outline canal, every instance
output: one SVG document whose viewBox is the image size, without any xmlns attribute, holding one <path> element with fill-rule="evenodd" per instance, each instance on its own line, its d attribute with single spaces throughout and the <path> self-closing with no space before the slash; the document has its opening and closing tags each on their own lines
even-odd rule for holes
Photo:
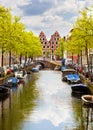
<svg viewBox="0 0 93 130">
<path fill-rule="evenodd" d="M 92 108 L 84 108 L 83 109 L 82 104 L 80 99 L 72 96 L 71 93 L 71 86 L 64 82 L 62 82 L 61 72 L 60 71 L 46 70 L 42 70 L 38 73 L 33 73 L 29 75 L 28 75 L 27 79 L 25 79 L 24 83 L 19 85 L 19 86 L 12 89 L 12 92 L 10 97 L 3 101 L 0 101 L 0 130 L 93 130 Z"/>
</svg>

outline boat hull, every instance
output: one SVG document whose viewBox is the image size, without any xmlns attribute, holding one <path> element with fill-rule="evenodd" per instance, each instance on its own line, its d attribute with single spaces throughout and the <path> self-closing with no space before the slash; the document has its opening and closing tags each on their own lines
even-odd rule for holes
<svg viewBox="0 0 93 130">
<path fill-rule="evenodd" d="M 93 106 L 93 95 L 84 95 L 80 98 L 82 99 L 82 104 L 84 105 Z"/>
<path fill-rule="evenodd" d="M 10 92 L 10 90 L 4 86 L 0 86 L 0 100 L 4 100 L 5 99 L 9 96 Z"/>
</svg>

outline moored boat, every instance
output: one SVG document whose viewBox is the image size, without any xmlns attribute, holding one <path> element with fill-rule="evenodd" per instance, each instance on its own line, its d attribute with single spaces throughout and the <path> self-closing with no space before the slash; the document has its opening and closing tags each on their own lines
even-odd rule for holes
<svg viewBox="0 0 93 130">
<path fill-rule="evenodd" d="M 76 74 L 77 72 L 73 69 L 64 69 L 62 72 L 62 79 L 63 81 L 67 81 L 67 76 L 70 74 Z"/>
<path fill-rule="evenodd" d="M 27 76 L 27 72 L 24 70 L 20 70 L 22 71 L 16 71 L 15 73 L 15 77 L 17 77 L 19 79 L 25 79 Z"/>
<path fill-rule="evenodd" d="M 82 103 L 85 105 L 91 105 L 89 106 L 93 105 L 93 95 L 82 95 L 81 100 L 82 98 Z"/>
<path fill-rule="evenodd" d="M 2 100 L 6 98 L 9 94 L 10 92 L 9 88 L 8 88 L 3 85 L 1 85 L 0 88 L 0 100 Z"/>
<path fill-rule="evenodd" d="M 39 72 L 39 68 L 35 67 L 34 67 L 30 70 L 33 72 Z"/>
<path fill-rule="evenodd" d="M 69 84 L 74 83 L 80 83 L 81 82 L 80 78 L 78 74 L 68 74 L 67 77 L 67 81 Z"/>
<path fill-rule="evenodd" d="M 17 86 L 19 82 L 19 79 L 16 77 L 11 77 L 7 79 L 4 85 L 5 86 L 10 88 L 14 86 Z"/>
<path fill-rule="evenodd" d="M 82 94 L 80 95 L 89 94 L 91 93 L 88 87 L 85 85 L 81 83 L 82 84 L 76 84 L 71 86 L 72 92 L 72 93 L 77 94 Z"/>
</svg>

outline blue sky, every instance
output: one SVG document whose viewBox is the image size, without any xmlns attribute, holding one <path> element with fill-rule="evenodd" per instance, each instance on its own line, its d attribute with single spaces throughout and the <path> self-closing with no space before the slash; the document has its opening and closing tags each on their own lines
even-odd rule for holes
<svg viewBox="0 0 93 130">
<path fill-rule="evenodd" d="M 55 31 L 58 31 L 60 33 L 61 37 L 68 35 L 69 31 L 73 28 L 73 25 L 79 14 L 78 15 L 78 11 L 83 9 L 84 7 L 93 5 L 93 0 L 0 0 L 0 4 L 4 6 L 12 9 L 12 14 L 15 15 L 20 16 L 21 18 L 21 22 L 25 24 L 26 30 L 31 31 L 36 35 L 38 36 L 41 31 L 43 31 L 47 37 L 49 40 L 51 36 Z"/>
</svg>

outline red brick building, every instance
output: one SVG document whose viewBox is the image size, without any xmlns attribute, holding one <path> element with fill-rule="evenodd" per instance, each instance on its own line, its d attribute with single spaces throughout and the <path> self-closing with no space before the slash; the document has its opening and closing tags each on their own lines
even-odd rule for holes
<svg viewBox="0 0 93 130">
<path fill-rule="evenodd" d="M 55 59 L 56 58 L 55 54 L 55 50 L 56 50 L 58 46 L 58 42 L 60 38 L 60 34 L 56 31 L 53 35 L 52 34 L 50 40 L 48 41 L 44 33 L 44 32 L 41 31 L 39 35 L 42 46 L 43 52 L 43 56 L 47 58 Z"/>
</svg>

